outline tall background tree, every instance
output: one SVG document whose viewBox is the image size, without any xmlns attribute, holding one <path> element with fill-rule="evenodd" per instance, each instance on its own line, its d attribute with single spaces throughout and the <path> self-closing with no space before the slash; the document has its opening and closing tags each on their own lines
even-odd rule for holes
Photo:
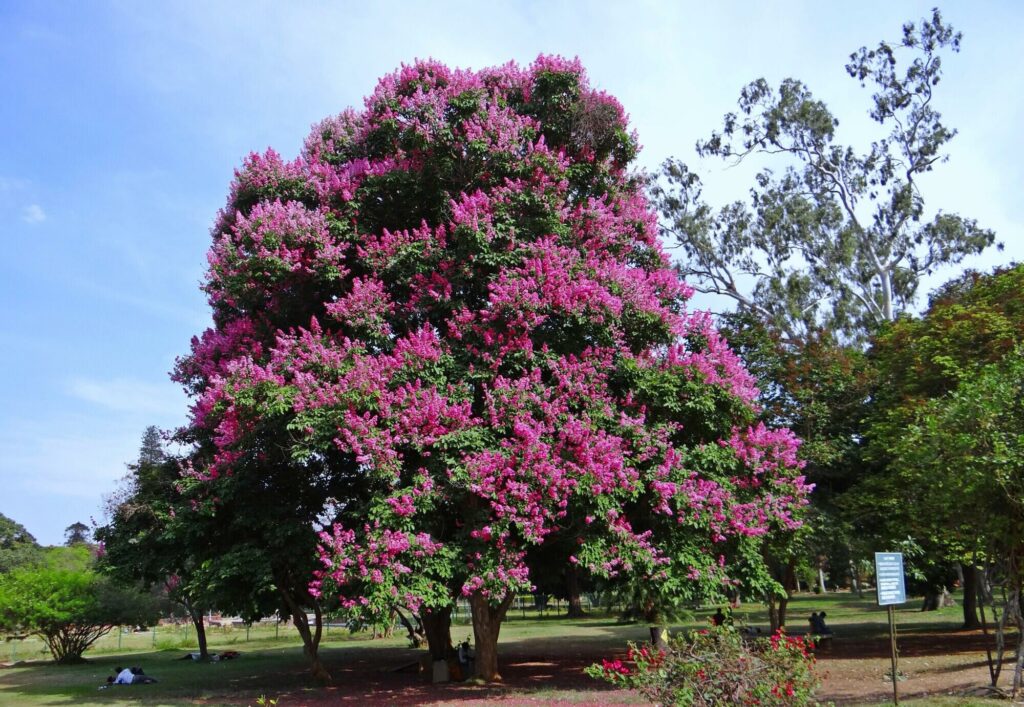
<svg viewBox="0 0 1024 707">
<path fill-rule="evenodd" d="M 785 79 L 776 90 L 760 78 L 741 90 L 738 112 L 725 115 L 722 128 L 697 145 L 698 155 L 736 162 L 760 155 L 777 161 L 759 172 L 748 203 L 736 202 L 718 210 L 702 201 L 700 178 L 679 160 L 668 160 L 663 167 L 664 185 L 656 189 L 666 231 L 683 249 L 682 273 L 700 290 L 727 296 L 792 341 L 821 330 L 840 340 L 863 341 L 869 333 L 913 305 L 922 276 L 983 250 L 994 242 L 994 234 L 971 219 L 939 210 L 930 215 L 921 188 L 921 177 L 948 159 L 944 150 L 957 131 L 944 124 L 934 96 L 942 77 L 942 53 L 959 51 L 961 36 L 935 10 L 930 18 L 905 24 L 900 39 L 856 50 L 845 67 L 851 78 L 873 88 L 869 114 L 881 130 L 867 146 L 857 147 L 839 142 L 839 119 L 797 79 Z"/>
<path fill-rule="evenodd" d="M 83 545 L 88 543 L 90 538 L 91 532 L 89 526 L 79 521 L 68 526 L 65 530 L 65 545 L 69 547 L 76 545 Z"/>
<path fill-rule="evenodd" d="M 138 459 L 128 466 L 129 472 L 118 489 L 107 499 L 107 523 L 96 530 L 95 537 L 103 548 L 98 569 L 124 583 L 138 583 L 152 591 L 163 594 L 183 608 L 194 624 L 201 659 L 208 658 L 208 651 L 203 614 L 208 605 L 196 580 L 196 571 L 202 556 L 203 545 L 196 543 L 196 529 L 184 512 L 189 500 L 180 491 L 182 460 L 170 457 L 164 451 L 161 432 L 151 425 L 144 431 Z"/>
<path fill-rule="evenodd" d="M 35 563 L 40 559 L 41 549 L 36 540 L 27 530 L 24 526 L 0 513 L 0 574 L 7 573 L 18 567 Z"/>
<path fill-rule="evenodd" d="M 961 37 L 936 10 L 927 18 L 904 24 L 900 38 L 854 51 L 845 68 L 852 79 L 872 89 L 868 112 L 879 131 L 869 143 L 859 146 L 843 143 L 838 117 L 799 80 L 786 78 L 776 89 L 760 78 L 742 89 L 737 111 L 726 115 L 721 128 L 696 144 L 699 157 L 722 159 L 730 164 L 753 161 L 760 166 L 748 199 L 717 208 L 703 200 L 701 181 L 682 160 L 667 160 L 654 194 L 663 216 L 663 233 L 682 247 L 681 272 L 698 290 L 731 298 L 737 310 L 723 319 L 726 336 L 736 346 L 766 393 L 765 418 L 797 429 L 804 441 L 808 476 L 818 487 L 813 497 L 818 526 L 829 533 L 802 535 L 805 544 L 796 553 L 814 556 L 824 585 L 824 562 L 830 563 L 834 575 L 858 574 L 853 562 L 869 548 L 857 542 L 871 536 L 854 532 L 836 504 L 870 466 L 887 462 L 865 456 L 863 423 L 875 398 L 873 363 L 863 353 L 869 339 L 884 326 L 912 308 L 923 277 L 992 245 L 995 236 L 969 218 L 947 212 L 941 205 L 927 204 L 921 178 L 947 160 L 946 149 L 956 133 L 938 112 L 943 59 L 960 50 Z"/>
<path fill-rule="evenodd" d="M 772 584 L 759 550 L 762 539 L 797 528 L 806 490 L 791 432 L 754 425 L 753 384 L 706 317 L 684 307 L 690 292 L 668 265 L 639 177 L 627 171 L 637 147 L 617 101 L 591 88 L 579 63 L 543 56 L 526 69 L 510 65 L 478 72 L 455 71 L 435 62 L 418 62 L 382 79 L 363 112 L 347 111 L 316 126 L 300 159 L 286 163 L 274 151 L 251 156 L 236 177 L 215 231 L 206 285 L 216 325 L 197 340 L 177 374 L 196 397 L 187 438 L 197 449 L 182 484 L 197 502 L 193 516 L 223 528 L 209 541 L 270 558 L 269 573 L 278 589 L 315 579 L 312 596 L 293 593 L 294 607 L 311 606 L 321 597 L 340 597 L 344 608 L 365 621 L 400 607 L 439 621 L 427 634 L 434 655 L 443 654 L 449 607 L 462 595 L 472 606 L 478 672 L 485 680 L 498 679 L 496 644 L 502 620 L 515 594 L 531 587 L 527 550 L 570 531 L 577 547 L 564 560 L 589 573 L 640 578 L 651 610 L 682 598 L 718 596 L 731 581 L 762 589 Z M 323 525 L 320 561 L 312 550 L 314 523 Z"/>
</svg>

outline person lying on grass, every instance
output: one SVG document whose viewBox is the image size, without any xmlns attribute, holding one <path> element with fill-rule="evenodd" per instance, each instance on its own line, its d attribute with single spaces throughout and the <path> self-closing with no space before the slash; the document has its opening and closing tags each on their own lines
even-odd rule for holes
<svg viewBox="0 0 1024 707">
<path fill-rule="evenodd" d="M 107 680 L 108 684 L 149 684 L 158 682 L 155 678 L 145 675 L 141 667 L 121 668 L 119 665 L 116 669 L 116 676 L 108 676 Z"/>
</svg>

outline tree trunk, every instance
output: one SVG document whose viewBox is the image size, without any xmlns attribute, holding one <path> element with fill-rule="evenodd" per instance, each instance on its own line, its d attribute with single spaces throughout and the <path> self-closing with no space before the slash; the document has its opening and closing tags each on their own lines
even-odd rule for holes
<svg viewBox="0 0 1024 707">
<path fill-rule="evenodd" d="M 496 682 L 502 679 L 498 672 L 497 657 L 497 645 L 501 624 L 514 597 L 510 591 L 497 607 L 492 606 L 488 598 L 479 592 L 470 596 L 470 605 L 472 612 L 476 654 L 475 658 L 476 676 L 486 682 Z"/>
<path fill-rule="evenodd" d="M 438 609 L 430 609 L 426 607 L 421 608 L 420 618 L 431 658 L 435 661 L 448 660 L 454 653 L 451 637 L 451 606 Z"/>
<path fill-rule="evenodd" d="M 311 664 L 311 672 L 315 679 L 325 682 L 330 680 L 330 675 L 322 663 L 318 653 L 319 644 L 322 636 L 323 623 L 321 607 L 317 601 L 312 601 L 315 616 L 314 631 L 310 631 L 308 616 L 305 610 L 287 590 L 280 589 L 281 594 L 291 614 L 293 622 L 302 639 L 304 652 Z"/>
<path fill-rule="evenodd" d="M 83 654 L 94 642 L 114 628 L 114 625 L 72 625 L 60 627 L 51 632 L 40 634 L 56 662 L 62 664 L 71 664 L 85 662 Z"/>
<path fill-rule="evenodd" d="M 827 591 L 825 576 L 823 566 L 819 564 L 818 570 L 819 588 L 819 592 L 823 594 Z"/>
<path fill-rule="evenodd" d="M 956 606 L 956 602 L 954 597 L 947 587 L 943 587 L 940 594 L 940 608 L 947 608 Z"/>
<path fill-rule="evenodd" d="M 1006 624 L 1007 616 L 1010 609 L 1009 604 L 1009 600 L 1004 598 L 1002 611 L 996 624 L 996 648 L 995 673 L 992 679 L 992 683 L 993 687 L 997 686 L 1003 664 L 1005 652 Z"/>
<path fill-rule="evenodd" d="M 647 599 L 642 609 L 643 618 L 649 625 L 649 630 L 652 644 L 655 648 L 662 649 L 667 648 L 669 635 L 668 629 L 664 621 L 664 617 L 658 605 L 651 599 Z"/>
<path fill-rule="evenodd" d="M 784 628 L 786 624 L 788 604 L 798 584 L 796 572 L 796 557 L 791 557 L 787 562 L 786 567 L 784 571 L 782 584 L 785 591 L 784 595 L 779 597 L 779 605 L 777 614 L 778 626 L 772 628 L 772 634 L 779 629 Z"/>
<path fill-rule="evenodd" d="M 200 660 L 208 660 L 209 658 L 207 639 L 203 614 L 202 609 L 198 609 L 187 603 L 185 605 L 195 627 L 200 657 Z"/>
<path fill-rule="evenodd" d="M 979 587 L 978 605 L 982 631 L 985 638 L 987 663 L 990 675 L 990 683 L 993 688 L 997 687 L 998 679 L 998 674 L 995 668 L 992 652 L 992 648 L 989 644 L 989 636 L 985 610 L 986 599 L 982 594 Z"/>
<path fill-rule="evenodd" d="M 402 625 L 406 628 L 410 644 L 414 648 L 420 648 L 426 641 L 426 636 L 423 627 L 422 619 L 418 619 L 418 625 L 414 625 L 410 619 L 403 614 L 401 610 L 397 609 L 395 611 Z"/>
<path fill-rule="evenodd" d="M 788 604 L 790 598 L 787 594 L 779 595 L 770 593 L 766 595 L 766 601 L 768 608 L 770 631 L 773 634 L 785 627 Z"/>
<path fill-rule="evenodd" d="M 977 614 L 977 599 L 979 580 L 979 573 L 977 568 L 972 564 L 966 563 L 962 563 L 961 568 L 963 579 L 962 585 L 963 589 L 963 601 L 964 629 L 975 629 L 981 626 Z"/>
<path fill-rule="evenodd" d="M 1022 683 L 1022 675 L 1024 675 L 1024 618 L 1021 614 L 1018 601 L 1017 626 L 1018 631 L 1017 652 L 1011 697 L 1015 701 L 1021 691 Z"/>
<path fill-rule="evenodd" d="M 857 594 L 859 598 L 863 598 L 863 587 L 859 579 L 859 575 L 857 566 L 852 557 L 849 561 L 849 565 L 851 577 L 852 588 Z"/>
<path fill-rule="evenodd" d="M 568 599 L 568 610 L 567 614 L 568 618 L 581 618 L 585 615 L 582 606 L 580 593 L 579 572 L 577 566 L 570 563 L 565 570 L 566 588 Z"/>
<path fill-rule="evenodd" d="M 766 596 L 766 601 L 768 609 L 769 622 L 770 626 L 770 632 L 773 634 L 777 632 L 782 624 L 781 624 L 779 616 L 779 610 L 777 602 L 778 598 L 775 594 L 769 592 Z"/>
<path fill-rule="evenodd" d="M 1011 694 L 1011 699 L 1016 701 L 1022 686 L 1022 677 L 1024 677 L 1024 607 L 1021 602 L 1021 582 L 1017 572 L 1016 558 L 1011 558 L 1010 569 L 1013 577 L 1007 610 L 1012 612 L 1017 629 L 1017 650 Z"/>
<path fill-rule="evenodd" d="M 741 605 L 741 596 L 738 590 L 734 588 L 726 591 L 726 596 L 729 600 L 730 606 L 731 608 L 736 609 Z"/>
<path fill-rule="evenodd" d="M 200 655 L 200 660 L 209 660 L 207 640 L 205 629 L 205 624 L 203 618 L 203 610 L 195 606 L 187 599 L 182 597 L 179 602 L 190 618 L 196 630 L 197 641 Z"/>
<path fill-rule="evenodd" d="M 644 621 L 653 625 L 660 625 L 662 621 L 661 613 L 658 607 L 653 600 L 647 599 L 642 607 L 642 611 L 641 611 Z"/>
</svg>

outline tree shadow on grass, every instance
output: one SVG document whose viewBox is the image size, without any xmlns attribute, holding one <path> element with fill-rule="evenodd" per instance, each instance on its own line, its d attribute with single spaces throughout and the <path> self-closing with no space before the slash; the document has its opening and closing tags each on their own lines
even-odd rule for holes
<svg viewBox="0 0 1024 707">
<path fill-rule="evenodd" d="M 323 649 L 322 657 L 333 678 L 329 685 L 318 685 L 311 677 L 301 649 L 293 648 L 244 653 L 236 660 L 219 663 L 198 663 L 178 659 L 184 652 L 148 653 L 104 657 L 82 665 L 69 667 L 38 663 L 0 672 L 0 703 L 34 705 L 83 705 L 128 704 L 169 705 L 201 703 L 251 705 L 262 695 L 285 704 L 384 704 L 407 705 L 441 702 L 484 702 L 513 695 L 522 699 L 556 705 L 564 693 L 568 702 L 579 704 L 632 703 L 631 696 L 586 676 L 582 670 L 601 654 L 600 648 L 571 656 L 559 652 L 536 655 L 503 646 L 498 660 L 504 683 L 484 686 L 467 683 L 429 684 L 420 674 L 395 671 L 417 661 L 425 654 L 421 649 L 363 646 Z M 161 682 L 153 685 L 130 685 L 98 689 L 117 665 L 141 665 Z"/>
<path fill-rule="evenodd" d="M 983 635 L 981 631 L 929 631 L 898 634 L 897 640 L 899 652 L 902 657 L 922 657 L 964 654 L 984 655 L 986 647 L 993 647 L 993 639 Z M 891 651 L 888 635 L 867 638 L 859 637 L 848 637 L 838 634 L 831 641 L 823 642 L 816 651 L 820 658 L 835 659 L 884 659 L 890 657 Z"/>
</svg>

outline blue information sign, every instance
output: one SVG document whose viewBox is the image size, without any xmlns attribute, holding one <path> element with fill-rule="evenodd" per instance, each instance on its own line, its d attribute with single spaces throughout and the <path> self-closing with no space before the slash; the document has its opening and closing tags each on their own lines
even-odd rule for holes
<svg viewBox="0 0 1024 707">
<path fill-rule="evenodd" d="M 879 606 L 885 606 L 906 603 L 906 596 L 902 553 L 875 553 L 876 586 L 877 592 L 877 602 Z"/>
</svg>

